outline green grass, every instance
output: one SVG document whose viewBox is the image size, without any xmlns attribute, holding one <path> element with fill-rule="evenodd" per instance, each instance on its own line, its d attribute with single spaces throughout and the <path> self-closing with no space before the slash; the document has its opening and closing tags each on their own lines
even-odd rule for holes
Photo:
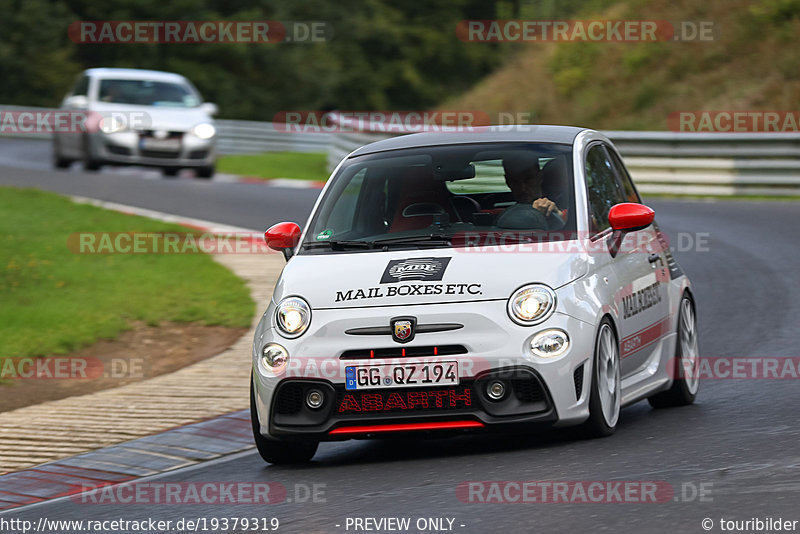
<svg viewBox="0 0 800 534">
<path fill-rule="evenodd" d="M 68 352 L 103 338 L 113 338 L 137 320 L 154 326 L 163 321 L 189 322 L 236 327 L 249 326 L 254 310 L 254 304 L 243 281 L 206 254 L 77 254 L 68 248 L 68 237 L 77 232 L 187 232 L 183 227 L 78 204 L 58 195 L 30 189 L 0 188 L 0 357 L 49 355 Z"/>
<path fill-rule="evenodd" d="M 327 155 L 323 153 L 308 153 L 273 152 L 253 155 L 227 155 L 218 157 L 217 167 L 220 172 L 267 179 L 274 178 L 285 178 L 305 180 L 326 181 L 328 177 L 326 166 Z"/>
</svg>

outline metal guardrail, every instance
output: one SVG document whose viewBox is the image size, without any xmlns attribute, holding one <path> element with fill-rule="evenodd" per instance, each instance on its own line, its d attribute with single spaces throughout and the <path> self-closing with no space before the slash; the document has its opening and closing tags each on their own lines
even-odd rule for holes
<svg viewBox="0 0 800 534">
<path fill-rule="evenodd" d="M 698 133 L 605 131 L 621 153 L 640 190 L 645 193 L 716 195 L 800 195 L 800 134 L 788 133 Z M 364 133 L 299 133 L 282 131 L 269 122 L 229 120 L 215 120 L 218 130 L 218 150 L 220 154 L 240 154 L 279 151 L 327 153 L 327 167 L 331 170 L 350 152 L 363 145 L 390 136 L 386 134 Z M 48 109 L 16 106 L 0 106 L 0 111 L 44 111 Z M 30 138 L 48 138 L 51 134 L 28 133 L 19 135 Z"/>
<path fill-rule="evenodd" d="M 217 149 L 220 154 L 232 154 L 255 153 L 282 151 L 293 152 L 318 153 L 327 152 L 331 139 L 330 134 L 322 133 L 292 133 L 276 129 L 273 123 L 267 122 L 227 120 L 216 120 L 218 135 Z"/>
<path fill-rule="evenodd" d="M 229 120 L 220 119 L 214 121 L 218 131 L 218 140 L 217 149 L 220 154 L 232 154 L 255 153 L 278 151 L 303 152 L 327 152 L 330 139 L 329 134 L 321 133 L 292 133 L 278 130 L 272 123 L 266 122 Z M 0 122 L 0 137 L 13 137 L 39 139 L 50 139 L 53 134 L 45 132 L 9 132 L 10 128 L 4 128 Z M 54 112 L 59 110 L 52 108 L 4 105 L 0 107 L 0 112 Z"/>
</svg>

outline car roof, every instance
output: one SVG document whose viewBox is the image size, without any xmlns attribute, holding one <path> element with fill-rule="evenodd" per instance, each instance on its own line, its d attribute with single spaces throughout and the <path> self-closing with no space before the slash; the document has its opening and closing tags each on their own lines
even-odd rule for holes
<svg viewBox="0 0 800 534">
<path fill-rule="evenodd" d="M 84 74 L 94 77 L 105 78 L 119 78 L 143 80 L 185 81 L 185 77 L 175 73 L 153 70 L 122 68 L 92 68 L 84 71 Z"/>
<path fill-rule="evenodd" d="M 546 125 L 507 125 L 499 126 L 478 127 L 475 131 L 438 132 L 431 132 L 402 135 L 378 141 L 364 146 L 353 152 L 351 156 L 356 156 L 400 149 L 430 146 L 481 143 L 514 142 L 572 144 L 580 132 L 591 131 L 584 128 L 568 126 Z"/>
</svg>

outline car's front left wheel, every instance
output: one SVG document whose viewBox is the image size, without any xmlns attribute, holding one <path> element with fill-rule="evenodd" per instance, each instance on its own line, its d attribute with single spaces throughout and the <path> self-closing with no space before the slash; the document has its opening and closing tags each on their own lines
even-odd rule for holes
<svg viewBox="0 0 800 534">
<path fill-rule="evenodd" d="M 680 303 L 678 321 L 676 349 L 672 370 L 674 374 L 673 384 L 669 390 L 659 393 L 648 398 L 650 405 L 654 408 L 661 408 L 688 405 L 694 403 L 699 387 L 699 369 L 700 359 L 696 318 L 693 301 L 690 296 L 684 295 Z"/>
<path fill-rule="evenodd" d="M 209 179 L 213 178 L 215 171 L 215 165 L 210 166 L 197 168 L 196 171 L 196 175 L 198 178 Z"/>
<path fill-rule="evenodd" d="M 290 442 L 266 439 L 260 432 L 260 426 L 255 399 L 255 393 L 252 374 L 251 376 L 250 386 L 250 410 L 253 433 L 257 449 L 260 455 L 266 462 L 274 464 L 293 464 L 309 462 L 316 452 L 318 447 L 319 443 L 315 441 L 306 441 Z"/>
</svg>

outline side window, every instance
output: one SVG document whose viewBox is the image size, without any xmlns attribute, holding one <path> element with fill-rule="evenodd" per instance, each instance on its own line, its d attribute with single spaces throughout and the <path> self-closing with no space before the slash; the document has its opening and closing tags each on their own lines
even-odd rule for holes
<svg viewBox="0 0 800 534">
<path fill-rule="evenodd" d="M 625 198 L 617 180 L 615 172 L 604 148 L 599 144 L 591 147 L 586 154 L 585 166 L 590 218 L 590 232 L 594 234 L 602 231 L 609 227 L 608 214 L 611 207 L 621 202 L 625 202 Z"/>
<path fill-rule="evenodd" d="M 614 150 L 605 150 L 609 155 L 612 164 L 623 187 L 625 197 L 627 202 L 641 203 L 641 200 L 635 188 L 628 172 L 624 165 Z"/>
<path fill-rule="evenodd" d="M 89 78 L 88 76 L 82 76 L 76 83 L 72 89 L 71 96 L 88 96 Z"/>
</svg>

